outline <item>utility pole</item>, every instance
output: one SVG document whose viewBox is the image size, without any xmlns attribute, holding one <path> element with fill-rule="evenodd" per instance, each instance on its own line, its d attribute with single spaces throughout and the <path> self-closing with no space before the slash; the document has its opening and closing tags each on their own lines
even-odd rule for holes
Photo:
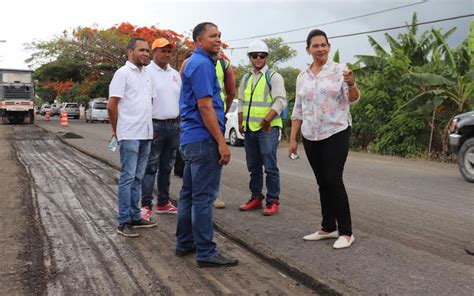
<svg viewBox="0 0 474 296">
<path fill-rule="evenodd" d="M 0 62 L 3 62 L 3 56 L 0 55 Z M 6 40 L 0 40 L 0 43 L 6 43 Z"/>
</svg>

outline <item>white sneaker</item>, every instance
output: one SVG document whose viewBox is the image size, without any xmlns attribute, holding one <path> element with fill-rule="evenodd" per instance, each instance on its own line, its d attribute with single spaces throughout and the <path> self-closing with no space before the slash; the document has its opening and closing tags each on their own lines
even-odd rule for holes
<svg viewBox="0 0 474 296">
<path fill-rule="evenodd" d="M 333 246 L 334 249 L 341 249 L 350 247 L 355 240 L 355 238 L 352 234 L 349 241 L 348 241 L 346 237 L 342 236 L 339 237 L 336 241 Z"/>
<path fill-rule="evenodd" d="M 339 237 L 339 235 L 338 231 L 334 231 L 326 234 L 319 234 L 319 231 L 318 231 L 314 233 L 303 237 L 304 240 L 311 241 L 315 241 L 324 239 L 337 238 Z"/>
</svg>

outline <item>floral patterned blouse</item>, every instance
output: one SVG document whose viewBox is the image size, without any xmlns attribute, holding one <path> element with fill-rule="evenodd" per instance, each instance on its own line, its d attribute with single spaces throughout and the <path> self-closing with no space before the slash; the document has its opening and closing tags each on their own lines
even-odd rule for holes
<svg viewBox="0 0 474 296">
<path fill-rule="evenodd" d="M 343 77 L 343 72 L 345 65 L 336 63 L 328 60 L 320 72 L 315 76 L 309 68 L 298 75 L 296 86 L 296 97 L 291 120 L 302 120 L 301 132 L 304 138 L 311 141 L 317 141 L 325 139 L 343 130 L 352 125 L 352 118 L 350 112 L 348 86 Z"/>
</svg>

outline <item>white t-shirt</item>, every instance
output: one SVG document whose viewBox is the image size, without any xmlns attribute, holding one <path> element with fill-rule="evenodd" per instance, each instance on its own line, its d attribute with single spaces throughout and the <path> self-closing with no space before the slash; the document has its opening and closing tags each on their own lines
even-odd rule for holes
<svg viewBox="0 0 474 296">
<path fill-rule="evenodd" d="M 109 87 L 109 97 L 116 97 L 120 98 L 118 105 L 118 119 L 116 131 L 117 140 L 144 140 L 153 138 L 152 109 L 152 104 L 153 84 L 145 66 L 140 69 L 135 65 L 127 61 L 126 64 L 116 71 Z"/>
<path fill-rule="evenodd" d="M 153 106 L 152 119 L 160 119 L 160 120 L 177 118 L 179 114 L 179 100 L 181 84 L 181 79 L 179 73 L 168 64 L 166 70 L 164 70 L 152 61 L 147 67 L 148 72 L 152 79 L 154 86 Z"/>
</svg>

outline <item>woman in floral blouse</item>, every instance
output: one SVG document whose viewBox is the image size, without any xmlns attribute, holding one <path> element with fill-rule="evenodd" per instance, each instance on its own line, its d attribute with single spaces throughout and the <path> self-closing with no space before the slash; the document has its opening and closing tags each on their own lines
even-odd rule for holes
<svg viewBox="0 0 474 296">
<path fill-rule="evenodd" d="M 297 136 L 301 128 L 304 149 L 318 183 L 322 213 L 322 220 L 321 229 L 304 237 L 303 240 L 318 240 L 332 238 L 337 238 L 333 248 L 338 249 L 350 247 L 355 238 L 352 233 L 351 218 L 348 198 L 343 181 L 343 170 L 348 153 L 350 132 L 352 121 L 349 104 L 359 99 L 360 93 L 356 85 L 352 71 L 348 70 L 344 65 L 333 62 L 328 59 L 331 46 L 328 41 L 326 34 L 320 30 L 313 30 L 308 34 L 306 51 L 313 57 L 313 62 L 308 69 L 300 73 L 297 79 L 296 90 L 296 98 L 292 116 L 292 126 L 290 140 L 289 155 L 297 154 Z"/>
</svg>

